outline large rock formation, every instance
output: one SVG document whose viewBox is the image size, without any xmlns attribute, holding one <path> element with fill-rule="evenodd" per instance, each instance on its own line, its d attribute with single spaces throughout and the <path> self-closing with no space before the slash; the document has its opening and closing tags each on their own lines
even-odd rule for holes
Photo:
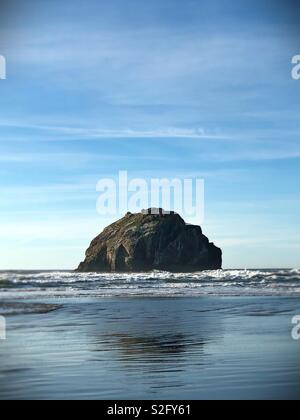
<svg viewBox="0 0 300 420">
<path fill-rule="evenodd" d="M 97 237 L 93 240 L 86 253 L 86 259 L 78 267 L 78 272 L 138 272 L 154 270 L 162 270 L 176 272 L 189 272 L 205 270 L 218 269 L 222 268 L 222 251 L 213 244 L 203 234 L 200 226 L 187 225 L 179 215 L 174 213 L 168 214 L 160 209 L 157 214 L 153 214 L 153 208 L 138 214 L 128 213 L 125 217 L 108 227 Z"/>
</svg>

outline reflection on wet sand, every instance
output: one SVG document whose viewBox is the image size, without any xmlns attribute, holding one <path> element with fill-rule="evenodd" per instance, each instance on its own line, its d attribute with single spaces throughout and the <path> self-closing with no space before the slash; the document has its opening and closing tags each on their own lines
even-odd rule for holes
<svg viewBox="0 0 300 420">
<path fill-rule="evenodd" d="M 107 314 L 92 332 L 94 336 L 92 352 L 98 353 L 101 358 L 104 352 L 108 352 L 123 368 L 138 369 L 148 373 L 173 371 L 178 372 L 184 371 L 185 367 L 194 363 L 198 368 L 207 363 L 206 352 L 206 346 L 221 339 L 223 335 L 222 322 L 214 322 L 211 316 L 203 312 L 194 312 L 192 316 L 190 310 L 186 306 L 179 308 L 185 303 L 179 300 L 169 301 L 167 311 L 164 299 L 146 300 L 141 305 L 136 301 L 124 308 L 123 317 L 119 316 L 117 322 L 114 314 Z"/>
<path fill-rule="evenodd" d="M 120 335 L 117 334 L 111 337 L 112 339 L 117 341 L 120 347 L 123 351 L 125 356 L 144 356 L 145 358 L 149 356 L 177 355 L 183 353 L 185 350 L 185 343 L 186 339 L 183 334 L 171 335 L 164 337 L 160 336 L 152 337 L 135 337 Z"/>
<path fill-rule="evenodd" d="M 8 339 L 0 345 L 0 399 L 191 399 L 258 398 L 277 399 L 286 396 L 299 397 L 299 344 L 290 339 L 290 333 L 285 326 L 290 325 L 291 313 L 298 313 L 299 299 L 252 299 L 238 298 L 227 299 L 207 298 L 93 299 L 85 301 L 48 302 L 44 304 L 62 304 L 58 310 L 43 314 L 33 313 L 8 317 Z M 276 308 L 274 315 L 269 314 Z"/>
</svg>

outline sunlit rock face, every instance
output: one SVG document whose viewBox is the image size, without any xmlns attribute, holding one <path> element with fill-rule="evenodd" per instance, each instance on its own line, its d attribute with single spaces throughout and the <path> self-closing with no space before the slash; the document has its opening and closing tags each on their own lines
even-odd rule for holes
<svg viewBox="0 0 300 420">
<path fill-rule="evenodd" d="M 155 270 L 161 270 L 175 272 L 192 272 L 206 270 L 213 270 L 222 268 L 222 251 L 213 244 L 203 235 L 201 226 L 187 225 L 179 215 L 173 212 L 169 214 L 161 209 L 149 209 L 137 214 L 128 213 L 124 218 L 109 226 L 98 236 L 94 239 L 86 252 L 85 261 L 80 264 L 77 271 L 82 272 L 139 272 Z"/>
</svg>

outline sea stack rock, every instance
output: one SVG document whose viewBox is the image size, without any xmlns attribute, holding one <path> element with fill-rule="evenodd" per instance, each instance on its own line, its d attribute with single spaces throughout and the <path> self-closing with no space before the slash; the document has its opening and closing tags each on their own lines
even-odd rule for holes
<svg viewBox="0 0 300 420">
<path fill-rule="evenodd" d="M 125 217 L 106 228 L 99 236 L 94 239 L 86 252 L 86 260 L 79 265 L 77 272 L 139 272 L 157 270 L 176 272 L 191 272 L 218 269 L 222 269 L 222 251 L 209 241 L 207 237 L 203 235 L 201 227 L 186 224 L 182 218 L 174 212 L 168 213 L 160 209 L 149 209 L 137 214 L 128 213 Z"/>
</svg>

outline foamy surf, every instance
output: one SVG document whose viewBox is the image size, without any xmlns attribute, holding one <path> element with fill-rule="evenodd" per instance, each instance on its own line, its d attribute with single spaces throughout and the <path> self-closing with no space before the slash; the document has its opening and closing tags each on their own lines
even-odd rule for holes
<svg viewBox="0 0 300 420">
<path fill-rule="evenodd" d="M 58 298 L 81 297 L 129 297 L 142 296 L 179 297 L 212 295 L 217 296 L 291 296 L 300 295 L 300 269 L 290 270 L 226 270 L 208 271 L 188 274 L 184 273 L 173 273 L 157 271 L 146 273 L 119 274 L 115 273 L 81 273 L 61 271 L 37 272 L 20 271 L 0 273 L 0 297 L 1 301 L 16 299 Z"/>
</svg>

